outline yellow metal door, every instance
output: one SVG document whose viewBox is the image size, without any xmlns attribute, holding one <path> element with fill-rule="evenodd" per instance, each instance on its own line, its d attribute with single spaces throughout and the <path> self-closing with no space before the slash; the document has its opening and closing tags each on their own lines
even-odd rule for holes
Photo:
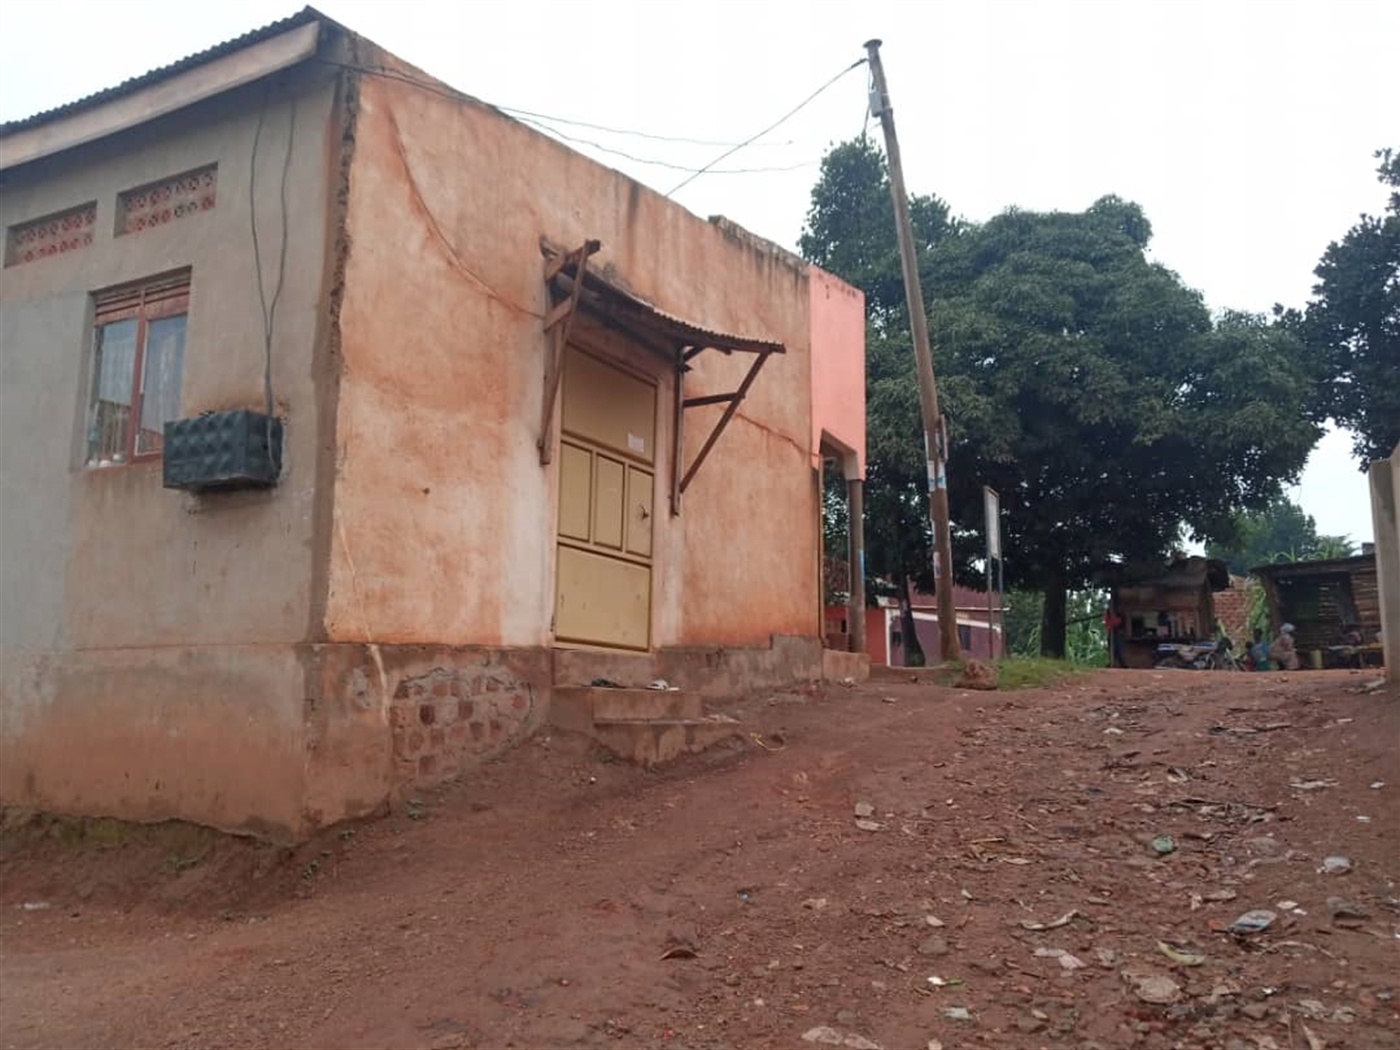
<svg viewBox="0 0 1400 1050">
<path fill-rule="evenodd" d="M 649 648 L 654 482 L 656 387 L 571 347 L 566 351 L 563 381 L 555 624 L 555 638 L 561 641 L 642 650 Z"/>
</svg>

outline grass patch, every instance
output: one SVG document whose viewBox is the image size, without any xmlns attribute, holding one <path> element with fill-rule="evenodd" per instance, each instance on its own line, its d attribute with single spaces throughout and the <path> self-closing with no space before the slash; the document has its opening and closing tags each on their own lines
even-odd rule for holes
<svg viewBox="0 0 1400 1050">
<path fill-rule="evenodd" d="M 1083 665 L 1073 664 L 1066 661 L 1039 657 L 1013 657 L 999 658 L 993 662 L 998 675 L 998 686 L 1002 689 L 1032 688 L 1056 684 L 1091 669 Z"/>
<path fill-rule="evenodd" d="M 998 688 L 1004 690 L 1042 687 L 1056 684 L 1093 669 L 1086 665 L 1048 658 L 1010 656 L 992 661 L 997 673 Z M 945 661 L 923 669 L 910 669 L 945 686 L 955 686 L 963 671 L 963 660 Z"/>
</svg>

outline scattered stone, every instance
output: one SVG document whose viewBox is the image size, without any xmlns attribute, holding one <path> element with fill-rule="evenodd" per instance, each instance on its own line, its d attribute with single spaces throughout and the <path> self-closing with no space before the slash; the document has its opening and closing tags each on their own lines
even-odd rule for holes
<svg viewBox="0 0 1400 1050">
<path fill-rule="evenodd" d="M 875 821 L 867 819 L 856 819 L 855 826 L 862 831 L 875 832 L 882 830 L 883 825 Z"/>
<path fill-rule="evenodd" d="M 874 812 L 874 806 L 868 802 L 862 801 L 856 803 L 854 807 L 854 813 L 856 817 L 867 818 L 873 816 Z"/>
<path fill-rule="evenodd" d="M 1285 900 L 1277 902 L 1276 907 L 1281 911 L 1293 911 L 1299 907 L 1299 903 L 1292 900 Z"/>
<path fill-rule="evenodd" d="M 1340 875 L 1349 873 L 1353 866 L 1351 860 L 1345 856 L 1335 855 L 1324 858 L 1322 865 L 1318 872 L 1330 875 Z"/>
<path fill-rule="evenodd" d="M 942 928 L 946 925 L 941 919 L 933 915 L 926 915 L 924 920 L 927 925 L 934 928 Z"/>
<path fill-rule="evenodd" d="M 1237 1037 L 1231 1037 L 1226 1041 L 1224 1050 L 1256 1050 L 1252 1045 Z"/>
<path fill-rule="evenodd" d="M 1306 999 L 1298 1002 L 1294 1008 L 1297 1012 L 1312 1020 L 1327 1020 L 1328 1012 L 1325 1006 L 1320 1000 Z"/>
<path fill-rule="evenodd" d="M 971 659 L 964 664 L 961 674 L 954 684 L 954 688 L 980 690 L 996 690 L 998 685 L 997 672 L 993 666 L 981 660 Z"/>
<path fill-rule="evenodd" d="M 1151 846 L 1154 852 L 1160 856 L 1164 856 L 1175 852 L 1176 848 L 1175 840 L 1169 835 L 1162 834 L 1155 837 L 1151 840 Z"/>
<path fill-rule="evenodd" d="M 1227 927 L 1227 931 L 1239 935 L 1249 935 L 1261 932 L 1271 926 L 1277 917 L 1276 913 L 1265 909 L 1255 909 L 1242 914 Z"/>
<path fill-rule="evenodd" d="M 1170 977 L 1158 975 L 1132 976 L 1134 991 L 1139 999 L 1150 1004 L 1167 1005 L 1178 1001 L 1181 996 L 1180 986 Z"/>
<path fill-rule="evenodd" d="M 880 1045 L 852 1032 L 844 1034 L 837 1030 L 828 1026 L 819 1026 L 804 1033 L 801 1038 L 806 1042 L 822 1045 L 848 1048 L 846 1050 L 882 1050 Z"/>
<path fill-rule="evenodd" d="M 1235 899 L 1238 895 L 1236 891 L 1232 889 L 1221 889 L 1207 893 L 1203 895 L 1203 900 L 1211 902 L 1227 902 Z"/>
<path fill-rule="evenodd" d="M 938 1039 L 933 1039 L 928 1041 L 926 1048 L 926 1050 L 944 1050 L 943 1044 Z"/>
<path fill-rule="evenodd" d="M 803 908 L 810 910 L 819 911 L 824 910 L 828 905 L 828 899 L 824 898 L 808 898 L 802 902 Z"/>
<path fill-rule="evenodd" d="M 949 947 L 943 936 L 935 935 L 925 939 L 918 947 L 919 954 L 930 956 L 941 956 L 949 954 Z"/>
<path fill-rule="evenodd" d="M 1083 962 L 1063 949 L 1042 947 L 1035 950 L 1034 955 L 1041 958 L 1055 958 L 1065 970 L 1072 970 L 1070 971 L 1086 967 Z"/>
<path fill-rule="evenodd" d="M 1288 784 L 1291 788 L 1298 791 L 1316 791 L 1338 786 L 1338 780 L 1327 778 L 1321 778 L 1309 780 L 1301 780 L 1293 777 Z"/>
<path fill-rule="evenodd" d="M 1385 781 L 1376 781 L 1369 785 L 1370 789 L 1375 790 L 1382 789 L 1385 785 Z"/>
<path fill-rule="evenodd" d="M 952 1020 L 959 1021 L 971 1021 L 972 1019 L 970 1012 L 966 1007 L 958 1006 L 944 1008 L 942 1012 L 944 1016 Z"/>
<path fill-rule="evenodd" d="M 1246 1004 L 1241 1008 L 1241 1012 L 1247 1017 L 1256 1021 L 1263 1021 L 1269 1016 L 1270 1008 L 1266 1003 L 1255 1002 Z"/>
<path fill-rule="evenodd" d="M 1334 923 L 1344 926 L 1360 925 L 1362 922 L 1371 918 L 1371 913 L 1366 907 L 1351 899 L 1339 897 L 1328 897 L 1327 904 L 1329 913 Z"/>
<path fill-rule="evenodd" d="M 1118 959 L 1117 953 L 1111 949 L 1100 947 L 1093 950 L 1100 966 L 1110 970 L 1117 965 Z"/>
<path fill-rule="evenodd" d="M 1017 1019 L 1016 1024 L 1017 1028 L 1023 1033 L 1028 1034 L 1033 1034 L 1043 1030 L 1046 1026 L 1046 1021 L 1032 1016 L 1024 1016 Z"/>
</svg>

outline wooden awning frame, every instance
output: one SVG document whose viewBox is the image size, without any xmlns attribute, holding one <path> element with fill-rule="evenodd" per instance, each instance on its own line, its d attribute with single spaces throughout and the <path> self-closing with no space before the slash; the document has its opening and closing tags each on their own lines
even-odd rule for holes
<svg viewBox="0 0 1400 1050">
<path fill-rule="evenodd" d="M 602 247 L 598 240 L 589 240 L 575 250 L 564 251 L 541 237 L 545 279 L 551 304 L 543 323 L 548 342 L 539 446 L 541 464 L 552 461 L 554 412 L 561 384 L 564 354 L 572 321 L 582 307 L 606 326 L 620 332 L 667 361 L 675 371 L 671 479 L 671 514 L 680 514 L 682 496 L 728 426 L 770 355 L 786 353 L 782 342 L 718 332 L 668 314 L 589 267 L 589 258 Z M 709 348 L 728 355 L 738 351 L 757 355 L 737 389 L 727 393 L 685 397 L 684 376 L 690 369 L 690 361 Z M 726 406 L 688 468 L 683 461 L 684 415 L 686 409 L 719 404 Z"/>
</svg>

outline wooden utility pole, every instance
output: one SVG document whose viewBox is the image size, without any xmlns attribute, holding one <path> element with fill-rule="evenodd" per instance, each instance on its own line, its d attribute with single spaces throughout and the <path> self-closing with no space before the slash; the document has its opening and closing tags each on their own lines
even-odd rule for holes
<svg viewBox="0 0 1400 1050">
<path fill-rule="evenodd" d="M 957 658 L 961 653 L 953 594 L 950 519 L 946 472 L 947 438 L 939 408 L 925 305 L 921 288 L 907 195 L 892 110 L 879 50 L 882 41 L 875 39 L 865 43 L 873 80 L 870 104 L 872 114 L 880 119 L 884 135 L 902 267 L 916 359 L 925 442 L 941 656 L 944 660 Z"/>
</svg>

